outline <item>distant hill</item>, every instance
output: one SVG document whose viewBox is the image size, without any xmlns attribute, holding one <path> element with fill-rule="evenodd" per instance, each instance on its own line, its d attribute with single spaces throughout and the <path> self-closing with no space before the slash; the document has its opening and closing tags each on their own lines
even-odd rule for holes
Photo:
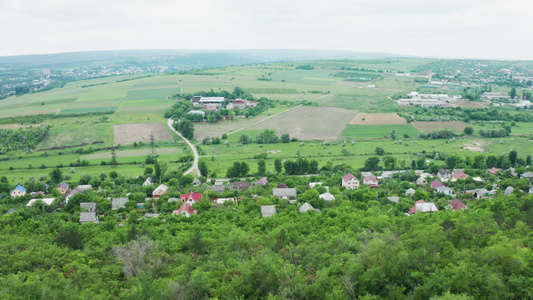
<svg viewBox="0 0 533 300">
<path fill-rule="evenodd" d="M 361 59 L 395 57 L 406 57 L 402 55 L 383 53 L 368 53 L 348 51 L 316 50 L 290 50 L 277 49 L 263 50 L 132 50 L 76 52 L 49 54 L 10 56 L 0 57 L 0 67 L 9 68 L 20 68 L 53 67 L 58 68 L 65 67 L 72 67 L 89 64 L 94 65 L 114 65 L 157 62 L 173 66 L 178 66 L 182 69 L 188 69 L 207 68 L 221 66 L 286 61 L 343 59 Z"/>
</svg>

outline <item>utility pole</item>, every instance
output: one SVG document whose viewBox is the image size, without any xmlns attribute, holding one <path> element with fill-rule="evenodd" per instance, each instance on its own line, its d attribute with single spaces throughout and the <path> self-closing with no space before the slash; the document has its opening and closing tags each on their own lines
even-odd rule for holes
<svg viewBox="0 0 533 300">
<path fill-rule="evenodd" d="M 154 131 L 151 131 L 150 138 L 151 154 L 152 157 L 155 157 L 155 149 L 154 151 L 155 143 L 155 138 L 153 132 Z"/>
</svg>

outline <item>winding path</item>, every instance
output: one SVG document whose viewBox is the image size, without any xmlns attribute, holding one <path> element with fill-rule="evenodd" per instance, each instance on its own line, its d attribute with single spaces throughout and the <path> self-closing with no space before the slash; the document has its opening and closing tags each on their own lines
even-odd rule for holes
<svg viewBox="0 0 533 300">
<path fill-rule="evenodd" d="M 170 129 L 181 137 L 188 145 L 192 150 L 194 155 L 194 160 L 193 164 L 190 169 L 189 169 L 183 174 L 186 175 L 193 172 L 195 172 L 198 176 L 202 176 L 201 175 L 198 165 L 199 157 L 196 147 L 178 131 L 174 129 L 173 125 L 174 121 L 171 117 L 167 120 L 167 124 Z"/>
</svg>

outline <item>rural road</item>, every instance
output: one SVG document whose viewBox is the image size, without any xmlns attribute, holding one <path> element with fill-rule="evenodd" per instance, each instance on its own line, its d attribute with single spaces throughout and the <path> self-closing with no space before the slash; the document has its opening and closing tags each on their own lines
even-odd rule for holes
<svg viewBox="0 0 533 300">
<path fill-rule="evenodd" d="M 177 130 L 176 131 L 172 125 L 175 121 L 171 118 L 169 118 L 167 122 L 168 127 L 174 132 L 180 136 L 189 146 L 192 150 L 194 155 L 194 160 L 193 164 L 190 169 L 189 169 L 183 174 L 186 175 L 195 171 L 198 176 L 202 176 L 201 175 L 198 165 L 199 157 L 196 147 L 187 139 L 179 132 Z"/>
</svg>

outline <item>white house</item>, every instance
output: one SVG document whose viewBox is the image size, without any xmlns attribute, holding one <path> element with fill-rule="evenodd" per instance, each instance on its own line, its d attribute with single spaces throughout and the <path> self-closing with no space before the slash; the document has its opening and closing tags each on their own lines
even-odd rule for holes
<svg viewBox="0 0 533 300">
<path fill-rule="evenodd" d="M 342 177 L 342 186 L 347 188 L 348 189 L 356 189 L 359 187 L 360 183 L 360 182 L 355 176 L 350 173 L 348 173 Z"/>
</svg>

